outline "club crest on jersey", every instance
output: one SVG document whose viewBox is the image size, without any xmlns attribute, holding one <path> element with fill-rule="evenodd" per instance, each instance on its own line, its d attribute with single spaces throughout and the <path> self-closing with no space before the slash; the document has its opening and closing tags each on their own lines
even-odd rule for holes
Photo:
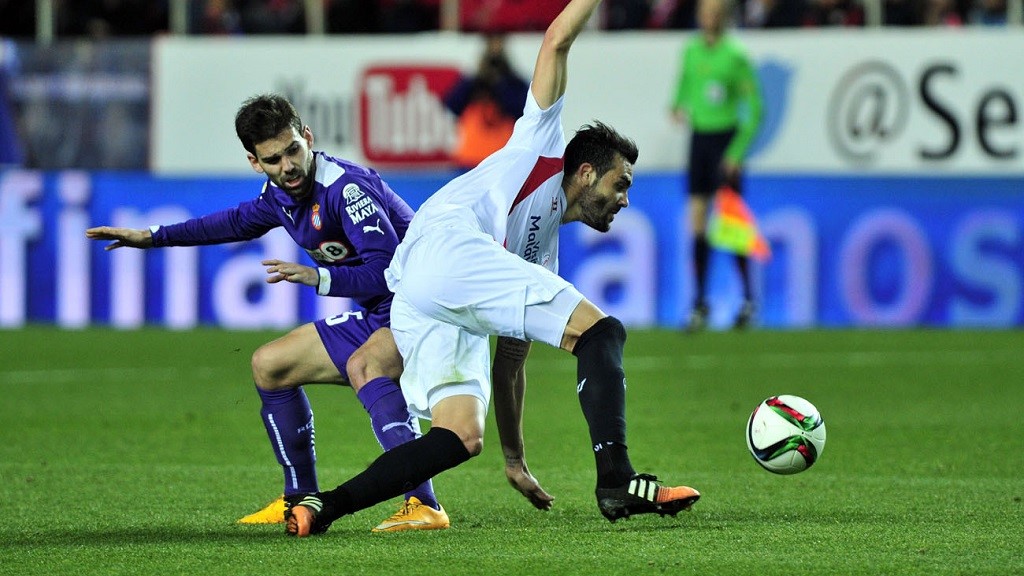
<svg viewBox="0 0 1024 576">
<path fill-rule="evenodd" d="M 364 193 L 357 184 L 351 183 L 343 187 L 343 196 L 347 205 L 351 205 L 364 197 Z"/>
<path fill-rule="evenodd" d="M 313 203 L 312 210 L 311 223 L 314 228 L 319 231 L 322 227 L 322 219 L 320 213 L 320 207 L 319 203 Z"/>
<path fill-rule="evenodd" d="M 346 203 L 345 209 L 353 224 L 359 224 L 369 217 L 377 213 L 377 206 L 373 201 L 372 197 L 368 196 L 355 184 L 349 184 L 343 189 L 343 193 Z"/>
</svg>

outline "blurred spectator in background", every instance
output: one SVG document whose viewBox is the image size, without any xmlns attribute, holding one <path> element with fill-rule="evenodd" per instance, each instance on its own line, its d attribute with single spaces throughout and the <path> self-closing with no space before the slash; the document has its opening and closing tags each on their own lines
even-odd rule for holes
<svg viewBox="0 0 1024 576">
<path fill-rule="evenodd" d="M 170 0 L 53 0 L 57 37 L 88 37 L 95 38 L 149 36 L 169 31 Z M 306 34 L 305 0 L 189 0 L 189 33 L 198 34 Z M 440 29 L 443 0 L 323 0 L 326 32 L 333 34 L 410 33 Z M 804 27 L 865 26 L 864 0 L 738 0 L 737 26 L 766 29 Z M 1007 0 L 881 0 L 883 25 L 891 26 L 959 26 L 966 23 L 985 26 L 1007 25 Z M 542 31 L 565 3 L 561 0 L 458 0 L 459 26 L 463 32 L 500 33 Z M 671 29 L 684 30 L 697 29 L 696 0 L 606 0 L 599 28 L 607 30 Z M 0 37 L 33 38 L 36 33 L 36 6 L 34 0 L 0 0 Z"/>
<path fill-rule="evenodd" d="M 603 21 L 602 28 L 606 30 L 622 30 L 647 28 L 652 14 L 651 0 L 606 0 L 603 5 L 602 17 Z"/>
<path fill-rule="evenodd" d="M 931 26 L 960 27 L 964 22 L 963 16 L 959 9 L 955 0 L 926 0 L 924 15 L 924 25 Z"/>
<path fill-rule="evenodd" d="M 677 29 L 693 29 L 697 27 L 696 16 L 696 8 L 697 0 L 654 0 L 650 18 L 650 25 L 654 28 Z"/>
<path fill-rule="evenodd" d="M 306 32 L 304 4 L 303 0 L 236 0 L 241 18 L 241 27 L 244 32 L 250 34 L 302 34 Z"/>
<path fill-rule="evenodd" d="M 924 18 L 924 0 L 882 0 L 883 23 L 888 26 L 913 26 L 922 25 Z"/>
<path fill-rule="evenodd" d="M 688 211 L 693 242 L 694 302 L 686 328 L 689 333 L 706 328 L 710 312 L 706 294 L 711 249 L 706 232 L 710 201 L 723 184 L 741 193 L 742 163 L 761 121 L 762 99 L 755 70 L 745 48 L 725 32 L 730 6 L 727 0 L 700 0 L 697 11 L 702 34 L 691 36 L 683 47 L 680 72 L 670 110 L 677 123 L 689 122 L 691 129 L 688 166 Z M 734 321 L 734 328 L 745 328 L 751 323 L 754 313 L 754 301 L 749 270 L 749 256 L 737 253 L 735 260 L 742 284 L 744 302 Z"/>
<path fill-rule="evenodd" d="M 460 170 L 468 171 L 493 152 L 504 146 L 511 134 L 516 120 L 522 115 L 529 86 L 527 82 L 513 70 L 505 51 L 504 36 L 500 34 L 491 34 L 486 36 L 485 48 L 474 75 L 463 77 L 446 95 L 444 101 L 446 107 L 457 116 L 457 143 L 451 159 Z"/>
<path fill-rule="evenodd" d="M 808 8 L 807 0 L 747 0 L 744 5 L 743 18 L 743 26 L 753 28 L 787 28 L 804 26 L 804 15 Z"/>
<path fill-rule="evenodd" d="M 211 35 L 238 34 L 242 32 L 241 16 L 231 0 L 203 0 L 193 2 L 191 23 L 189 27 L 191 31 L 197 34 Z"/>
<path fill-rule="evenodd" d="M 190 20 L 189 29 L 192 33 L 205 35 L 258 34 L 304 34 L 306 30 L 304 0 L 193 0 L 190 4 Z"/>
<path fill-rule="evenodd" d="M 858 27 L 864 25 L 864 14 L 863 7 L 855 0 L 811 0 L 804 15 L 804 25 L 811 27 Z"/>
<path fill-rule="evenodd" d="M 971 24 L 986 26 L 1005 26 L 1007 23 L 1007 7 L 1006 0 L 976 0 L 970 14 L 969 20 Z"/>
<path fill-rule="evenodd" d="M 112 37 L 144 37 L 168 31 L 168 0 L 64 0 L 56 2 L 57 26 L 56 32 L 60 36 L 85 36 L 97 39 Z"/>
</svg>

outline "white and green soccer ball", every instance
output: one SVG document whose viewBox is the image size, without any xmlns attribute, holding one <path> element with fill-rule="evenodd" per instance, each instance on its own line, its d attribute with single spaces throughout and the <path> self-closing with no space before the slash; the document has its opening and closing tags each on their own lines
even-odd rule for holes
<svg viewBox="0 0 1024 576">
<path fill-rule="evenodd" d="M 792 395 L 779 395 L 765 399 L 753 411 L 746 426 L 746 439 L 749 450 L 756 462 L 768 471 L 778 474 L 795 474 L 812 466 L 820 457 L 825 444 L 826 432 L 824 421 L 815 406 L 803 398 Z"/>
</svg>

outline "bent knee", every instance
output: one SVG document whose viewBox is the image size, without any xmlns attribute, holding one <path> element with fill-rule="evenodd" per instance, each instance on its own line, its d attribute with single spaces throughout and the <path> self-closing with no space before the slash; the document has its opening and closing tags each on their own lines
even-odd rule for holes
<svg viewBox="0 0 1024 576">
<path fill-rule="evenodd" d="M 471 457 L 475 457 L 481 453 L 483 448 L 483 437 L 478 435 L 478 436 L 470 438 L 461 438 L 464 446 Z"/>
<path fill-rule="evenodd" d="M 474 457 L 480 454 L 483 448 L 483 435 L 482 431 L 471 427 L 445 426 L 441 426 L 456 434 L 470 456 Z"/>
<path fill-rule="evenodd" d="M 394 346 L 388 347 L 364 346 L 353 352 L 346 363 L 346 373 L 351 386 L 357 391 L 371 380 L 382 377 L 389 378 L 397 382 L 400 378 L 403 370 L 401 357 Z"/>
<path fill-rule="evenodd" d="M 257 387 L 264 390 L 271 391 L 287 388 L 293 385 L 287 381 L 286 377 L 290 366 L 271 347 L 264 345 L 255 351 L 251 359 L 251 366 L 253 379 Z"/>
<path fill-rule="evenodd" d="M 367 355 L 361 349 L 357 349 L 349 358 L 346 362 L 346 374 L 349 382 L 353 388 L 357 391 L 374 377 L 370 375 L 372 371 L 369 365 Z"/>
</svg>

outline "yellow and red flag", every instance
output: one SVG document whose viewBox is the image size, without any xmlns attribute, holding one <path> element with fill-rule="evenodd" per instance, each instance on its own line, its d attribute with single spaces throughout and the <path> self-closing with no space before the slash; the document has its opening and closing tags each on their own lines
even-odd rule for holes
<svg viewBox="0 0 1024 576">
<path fill-rule="evenodd" d="M 708 243 L 716 248 L 730 252 L 751 256 L 760 261 L 767 261 L 771 255 L 769 246 L 759 231 L 752 212 L 739 194 L 729 186 L 721 186 L 715 195 L 707 232 Z"/>
</svg>

